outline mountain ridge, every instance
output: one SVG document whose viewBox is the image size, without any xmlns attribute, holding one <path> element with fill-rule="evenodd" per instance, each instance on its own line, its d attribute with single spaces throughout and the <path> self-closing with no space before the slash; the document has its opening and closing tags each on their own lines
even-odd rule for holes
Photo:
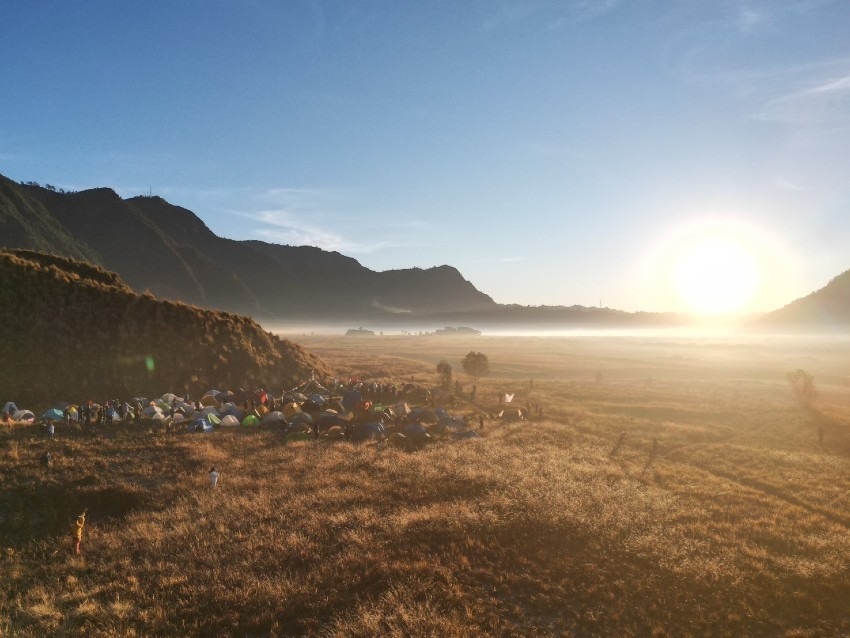
<svg viewBox="0 0 850 638">
<path fill-rule="evenodd" d="M 489 296 L 479 291 L 452 266 L 379 272 L 364 267 L 354 258 L 308 246 L 286 246 L 254 240 L 235 240 L 216 236 L 195 213 L 158 197 L 136 197 L 124 199 L 109 188 L 95 188 L 73 193 L 58 192 L 32 184 L 18 184 L 0 175 L 0 229 L 10 228 L 0 239 L 5 247 L 47 251 L 68 257 L 87 260 L 116 272 L 137 292 L 150 291 L 157 296 L 249 315 L 277 318 L 317 318 L 326 317 L 379 318 L 390 313 L 384 308 L 402 308 L 410 312 L 485 309 L 497 305 Z"/>
</svg>

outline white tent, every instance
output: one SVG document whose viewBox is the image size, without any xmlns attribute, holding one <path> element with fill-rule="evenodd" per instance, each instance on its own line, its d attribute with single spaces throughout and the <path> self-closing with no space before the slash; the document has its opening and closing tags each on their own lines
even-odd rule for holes
<svg viewBox="0 0 850 638">
<path fill-rule="evenodd" d="M 12 420 L 18 422 L 29 421 L 33 421 L 35 418 L 34 413 L 28 410 L 17 410 L 12 416 Z"/>
<path fill-rule="evenodd" d="M 157 415 L 161 415 L 162 410 L 155 406 L 151 405 L 143 409 L 142 414 L 147 417 L 153 418 Z"/>
<path fill-rule="evenodd" d="M 232 427 L 239 426 L 240 424 L 238 419 L 232 415 L 229 415 L 224 417 L 221 421 L 221 426 Z"/>
</svg>

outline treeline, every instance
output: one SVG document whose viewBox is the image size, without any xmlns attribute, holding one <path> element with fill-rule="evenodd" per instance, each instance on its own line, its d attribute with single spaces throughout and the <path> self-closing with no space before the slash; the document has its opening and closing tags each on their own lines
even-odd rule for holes
<svg viewBox="0 0 850 638">
<path fill-rule="evenodd" d="M 32 186 L 36 187 L 43 188 L 50 191 L 55 192 L 62 194 L 73 194 L 79 191 L 67 190 L 62 188 L 58 188 L 50 184 L 46 184 L 42 185 L 35 181 L 21 181 L 20 184 L 26 186 Z"/>
<path fill-rule="evenodd" d="M 269 387 L 276 391 L 304 380 L 313 370 L 321 376 L 328 371 L 322 362 L 299 347 L 265 331 L 251 318 L 157 299 L 152 294 L 134 294 L 117 275 L 94 265 L 30 251 L 0 251 L 0 369 L 0 388 L 8 395 L 0 398 L 34 406 L 57 401 L 159 395 L 166 391 L 200 393 L 210 388 Z"/>
</svg>

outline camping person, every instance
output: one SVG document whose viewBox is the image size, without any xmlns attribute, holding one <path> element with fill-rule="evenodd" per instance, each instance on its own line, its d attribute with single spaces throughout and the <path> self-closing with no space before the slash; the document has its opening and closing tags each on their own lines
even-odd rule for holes
<svg viewBox="0 0 850 638">
<path fill-rule="evenodd" d="M 40 463 L 48 468 L 52 466 L 53 459 L 51 454 L 49 451 L 45 451 L 40 458 Z"/>
<path fill-rule="evenodd" d="M 54 437 L 55 430 L 55 426 L 52 419 L 48 419 L 47 424 L 47 434 L 48 438 L 52 440 Z"/>
<path fill-rule="evenodd" d="M 74 553 L 78 556 L 81 552 L 80 547 L 83 535 L 83 531 L 85 526 L 87 509 L 77 516 L 73 524 L 71 525 L 72 537 L 74 544 Z"/>
<path fill-rule="evenodd" d="M 209 472 L 210 487 L 214 489 L 217 485 L 220 475 L 215 466 L 212 466 Z"/>
</svg>

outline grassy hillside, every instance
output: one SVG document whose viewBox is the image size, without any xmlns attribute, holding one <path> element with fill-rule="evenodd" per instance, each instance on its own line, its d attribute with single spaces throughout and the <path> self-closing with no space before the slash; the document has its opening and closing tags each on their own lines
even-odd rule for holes
<svg viewBox="0 0 850 638">
<path fill-rule="evenodd" d="M 824 287 L 781 308 L 764 316 L 759 323 L 763 326 L 784 328 L 789 327 L 814 328 L 826 331 L 836 331 L 845 332 L 850 321 L 850 269 L 834 278 Z"/>
<path fill-rule="evenodd" d="M 0 574 L 0 631 L 10 635 L 158 636 L 845 636 L 850 634 L 850 497 L 850 420 L 846 345 L 826 344 L 666 342 L 656 337 L 649 341 L 475 339 L 475 347 L 489 354 L 492 372 L 478 383 L 481 409 L 494 413 L 498 391 L 516 391 L 516 401 L 544 405 L 546 418 L 527 424 L 500 425 L 488 419 L 481 440 L 441 442 L 413 455 L 381 447 L 307 442 L 285 445 L 275 430 L 254 429 L 179 436 L 144 427 L 85 434 L 62 431 L 51 445 L 31 429 L 0 430 L 0 455 L 5 471 L 0 493 Z M 423 382 L 435 378 L 434 359 L 445 358 L 455 366 L 469 344 L 430 338 L 305 340 L 339 371 Z M 811 410 L 800 409 L 787 390 L 784 371 L 802 360 L 815 376 L 821 395 Z M 81 557 L 71 557 L 67 523 L 84 506 L 90 519 Z M 206 474 L 212 464 L 223 473 L 217 490 L 209 490 Z M 43 470 L 36 459 L 49 446 L 57 462 Z M 465 392 L 458 411 L 473 413 Z"/>
<path fill-rule="evenodd" d="M 0 386 L 7 400 L 37 407 L 45 402 L 160 395 L 167 390 L 197 394 L 213 387 L 288 387 L 309 376 L 311 369 L 323 373 L 323 364 L 299 347 L 266 332 L 250 318 L 158 300 L 151 295 L 136 295 L 115 274 L 81 262 L 24 251 L 0 251 L 0 297 L 6 301 L 0 306 Z"/>
</svg>

